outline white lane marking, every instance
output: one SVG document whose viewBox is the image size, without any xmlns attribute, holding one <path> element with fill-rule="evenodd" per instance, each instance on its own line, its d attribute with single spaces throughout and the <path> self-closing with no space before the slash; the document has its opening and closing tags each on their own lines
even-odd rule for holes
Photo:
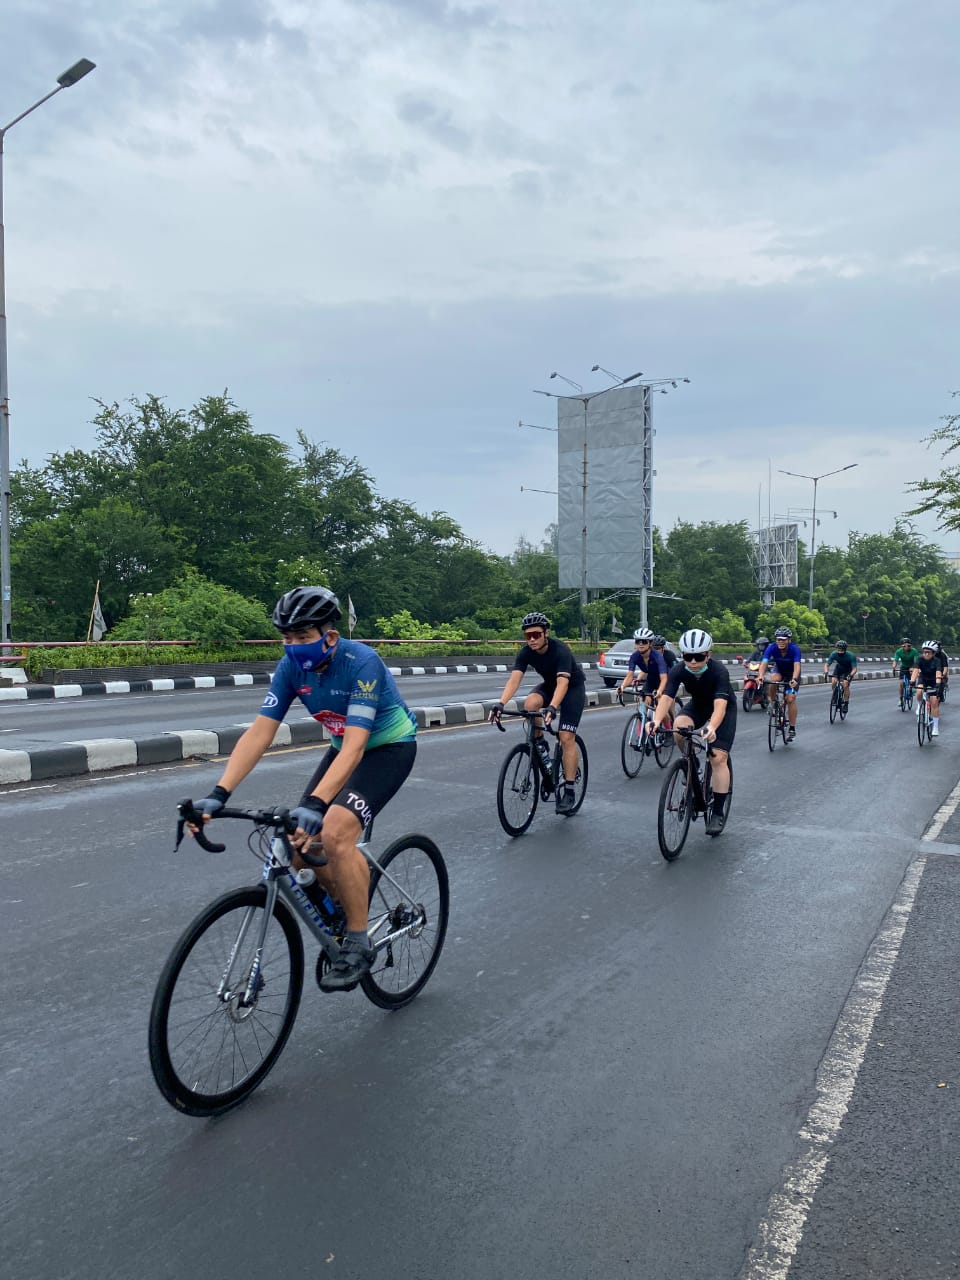
<svg viewBox="0 0 960 1280">
<path fill-rule="evenodd" d="M 781 1189 L 771 1195 L 765 1215 L 738 1280 L 786 1280 L 804 1231 L 809 1211 L 830 1157 L 830 1150 L 845 1117 L 878 1011 L 897 956 L 926 863 L 923 856 L 909 866 L 894 901 L 861 966 L 835 1028 L 817 1074 L 816 1096 L 799 1133 L 800 1152 L 785 1168 Z"/>
<path fill-rule="evenodd" d="M 936 813 L 927 829 L 924 833 L 922 839 L 928 842 L 937 841 L 944 827 L 960 805 L 960 780 L 944 803 Z"/>
<path fill-rule="evenodd" d="M 37 790 L 48 789 L 54 788 L 57 784 L 53 783 L 45 784 L 34 784 L 25 787 L 11 788 L 3 790 L 2 794 L 4 796 Z"/>
</svg>

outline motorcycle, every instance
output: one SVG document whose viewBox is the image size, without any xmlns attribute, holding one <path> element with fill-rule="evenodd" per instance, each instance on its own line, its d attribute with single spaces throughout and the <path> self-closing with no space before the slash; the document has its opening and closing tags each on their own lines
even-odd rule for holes
<svg viewBox="0 0 960 1280">
<path fill-rule="evenodd" d="M 760 662 L 754 661 L 744 663 L 745 668 L 742 701 L 744 711 L 749 712 L 755 704 L 766 710 L 768 703 L 768 697 L 766 689 L 762 687 L 758 678 Z"/>
</svg>

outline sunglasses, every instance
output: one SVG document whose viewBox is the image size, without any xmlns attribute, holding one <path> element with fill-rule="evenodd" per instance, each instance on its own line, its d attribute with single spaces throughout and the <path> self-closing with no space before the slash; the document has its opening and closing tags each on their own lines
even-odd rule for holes
<svg viewBox="0 0 960 1280">
<path fill-rule="evenodd" d="M 533 630 L 524 632 L 524 638 L 529 641 L 532 640 L 536 641 L 543 637 L 545 633 L 543 630 Z"/>
<path fill-rule="evenodd" d="M 648 640 L 636 640 L 634 644 L 645 646 L 649 646 L 652 642 Z"/>
<path fill-rule="evenodd" d="M 699 663 L 707 660 L 708 654 L 704 653 L 684 653 L 682 656 L 685 662 Z"/>
</svg>

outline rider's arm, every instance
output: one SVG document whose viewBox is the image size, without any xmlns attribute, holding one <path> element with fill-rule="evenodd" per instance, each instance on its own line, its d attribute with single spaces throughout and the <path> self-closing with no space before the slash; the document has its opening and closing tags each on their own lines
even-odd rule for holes
<svg viewBox="0 0 960 1280">
<path fill-rule="evenodd" d="M 666 669 L 661 676 L 659 685 L 654 698 L 660 699 L 664 694 L 667 681 L 667 673 Z"/>
<path fill-rule="evenodd" d="M 716 733 L 719 729 L 727 713 L 728 701 L 725 697 L 717 697 L 714 702 L 714 706 L 708 723 L 710 728 Z"/>
<path fill-rule="evenodd" d="M 251 771 L 273 742 L 280 721 L 265 716 L 259 715 L 240 737 L 231 753 L 218 785 L 231 793 Z"/>
<path fill-rule="evenodd" d="M 663 691 L 657 702 L 652 723 L 653 730 L 659 728 L 662 724 L 673 711 L 674 703 L 674 698 Z"/>
<path fill-rule="evenodd" d="M 568 672 L 559 671 L 556 676 L 556 684 L 551 703 L 554 707 L 559 708 L 569 688 L 570 680 L 570 676 Z"/>
<path fill-rule="evenodd" d="M 519 688 L 523 678 L 523 672 L 515 669 L 511 673 L 505 685 L 499 701 L 505 704 L 514 696 Z"/>
<path fill-rule="evenodd" d="M 798 661 L 794 661 L 794 669 L 792 677 L 792 683 L 799 684 L 801 673 L 801 663 Z"/>
</svg>

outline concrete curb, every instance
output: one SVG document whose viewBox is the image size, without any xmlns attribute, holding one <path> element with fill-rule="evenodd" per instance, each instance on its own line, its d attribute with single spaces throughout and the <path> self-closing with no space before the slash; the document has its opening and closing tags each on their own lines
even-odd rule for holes
<svg viewBox="0 0 960 1280">
<path fill-rule="evenodd" d="M 176 677 L 51 685 L 16 684 L 11 687 L 0 686 L 0 702 L 53 699 L 170 691 L 244 687 L 269 685 L 273 674 L 260 672 L 213 676 Z M 491 663 L 400 667 L 388 668 L 395 677 L 432 676 L 462 674 L 506 673 L 513 669 L 511 664 Z M 584 671 L 597 670 L 603 672 L 606 668 L 595 662 L 579 664 Z M 893 659 L 879 658 L 863 658 L 862 663 L 890 663 Z M 822 659 L 805 658 L 803 664 L 822 665 Z M 731 660 L 721 659 L 727 667 L 741 667 L 741 663 Z M 617 671 L 617 679 L 624 673 Z"/>
<path fill-rule="evenodd" d="M 160 764 L 227 754 L 232 750 L 246 725 L 232 725 L 222 729 L 176 731 L 137 739 L 115 738 L 85 740 L 30 750 L 0 750 L 0 785 L 29 782 L 84 775 L 109 769 Z M 492 701 L 411 707 L 420 729 L 426 729 L 482 723 L 493 705 Z M 280 724 L 273 746 L 277 748 L 325 742 L 329 738 L 317 720 L 304 720 Z M 614 691 L 606 689 L 586 691 L 586 707 L 609 707 L 615 704 Z M 891 671 L 860 672 L 859 679 L 893 679 Z M 822 674 L 802 676 L 803 685 L 822 684 Z M 522 709 L 515 698 L 505 706 L 512 711 Z M 743 680 L 739 677 L 731 682 L 738 692 L 742 690 Z M 950 667 L 951 672 L 960 671 L 960 667 Z"/>
</svg>

